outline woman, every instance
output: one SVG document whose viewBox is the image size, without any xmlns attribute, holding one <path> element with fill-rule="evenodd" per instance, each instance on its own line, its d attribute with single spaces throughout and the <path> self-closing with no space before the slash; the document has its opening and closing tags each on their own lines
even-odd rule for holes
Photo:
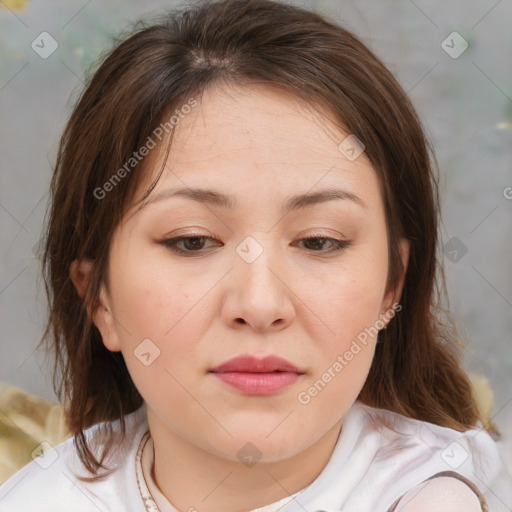
<svg viewBox="0 0 512 512">
<path fill-rule="evenodd" d="M 45 263 L 51 313 L 46 334 L 61 373 L 56 374 L 76 447 L 70 440 L 46 453 L 47 468 L 37 459 L 0 487 L 0 504 L 8 510 L 197 510 L 201 511 L 326 510 L 356 511 L 485 510 L 504 479 L 497 448 L 483 427 L 468 378 L 460 366 L 453 331 L 442 322 L 436 284 L 444 284 L 436 256 L 438 211 L 437 182 L 430 161 L 430 148 L 412 104 L 388 70 L 353 34 L 313 13 L 269 0 L 225 1 L 200 5 L 138 30 L 112 50 L 88 83 L 64 131 L 53 180 Z"/>
</svg>

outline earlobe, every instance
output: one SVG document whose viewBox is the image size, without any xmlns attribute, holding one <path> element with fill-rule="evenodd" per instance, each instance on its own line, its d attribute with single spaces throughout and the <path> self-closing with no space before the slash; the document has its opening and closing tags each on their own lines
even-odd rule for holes
<svg viewBox="0 0 512 512">
<path fill-rule="evenodd" d="M 102 283 L 100 293 L 100 300 L 92 315 L 94 324 L 96 325 L 101 334 L 104 345 L 109 350 L 113 352 L 121 351 L 121 345 L 118 334 L 117 323 L 111 311 L 108 299 L 103 285 Z"/>
</svg>

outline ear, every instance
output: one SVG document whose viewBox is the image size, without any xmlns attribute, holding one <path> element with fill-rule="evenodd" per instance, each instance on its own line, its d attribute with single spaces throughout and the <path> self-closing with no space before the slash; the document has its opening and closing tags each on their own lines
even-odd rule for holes
<svg viewBox="0 0 512 512">
<path fill-rule="evenodd" d="M 396 287 L 388 292 L 383 302 L 383 309 L 380 315 L 384 315 L 391 310 L 395 309 L 394 304 L 398 303 L 400 300 L 407 271 L 410 252 L 410 240 L 403 238 L 401 238 L 399 242 L 399 251 L 402 262 L 403 270 L 399 277 Z"/>
<path fill-rule="evenodd" d="M 117 324 L 113 315 L 108 294 L 102 282 L 100 289 L 100 295 L 98 303 L 95 306 L 93 311 L 88 310 L 88 314 L 92 317 L 94 323 L 100 332 L 104 344 L 107 349 L 114 352 L 121 350 L 121 345 L 119 340 Z M 90 278 L 90 275 L 93 268 L 93 260 L 74 260 L 70 266 L 70 277 L 80 297 L 84 298 Z"/>
</svg>

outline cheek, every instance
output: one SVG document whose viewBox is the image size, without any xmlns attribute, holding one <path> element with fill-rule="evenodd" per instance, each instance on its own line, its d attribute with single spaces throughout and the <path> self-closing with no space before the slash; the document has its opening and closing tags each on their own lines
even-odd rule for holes
<svg viewBox="0 0 512 512">
<path fill-rule="evenodd" d="M 207 369 L 198 367 L 198 363 L 205 364 L 198 356 L 198 346 L 205 337 L 216 313 L 214 286 L 219 281 L 219 276 L 185 272 L 169 265 L 164 258 L 160 259 L 138 258 L 133 252 L 128 259 L 118 265 L 112 275 L 112 283 L 115 287 L 115 310 L 125 329 L 117 329 L 121 339 L 122 353 L 136 386 L 144 398 L 152 397 L 150 401 L 162 394 L 158 391 L 155 396 L 155 390 L 166 389 L 166 396 L 172 396 L 173 400 L 188 399 L 177 382 L 186 382 L 190 377 L 190 369 L 193 368 L 201 373 Z M 140 355 L 149 352 L 150 365 L 146 366 Z"/>
<path fill-rule="evenodd" d="M 115 299 L 115 308 L 117 313 L 125 319 L 128 324 L 127 329 L 131 334 L 132 342 L 137 338 L 152 338 L 162 341 L 172 335 L 173 331 L 192 316 L 196 316 L 201 309 L 201 303 L 211 285 L 210 280 L 205 278 L 199 279 L 174 269 L 162 258 L 151 260 L 141 254 L 132 253 L 130 257 L 120 261 L 112 274 L 112 283 L 116 290 Z"/>
<path fill-rule="evenodd" d="M 130 265 L 119 265 L 116 271 L 112 273 L 112 286 L 116 286 L 115 303 L 115 311 L 125 328 L 117 330 L 121 340 L 122 352 L 130 374 L 137 388 L 145 400 L 151 403 L 170 400 L 177 403 L 186 405 L 188 399 L 179 383 L 187 381 L 189 369 L 197 364 L 197 346 L 204 335 L 208 321 L 206 312 L 207 304 L 207 291 L 212 285 L 209 280 L 188 278 L 183 273 L 173 272 L 161 265 L 135 258 L 130 258 Z"/>
<path fill-rule="evenodd" d="M 371 261 L 370 257 L 365 262 L 364 257 L 354 254 L 353 261 L 346 260 L 344 266 L 335 272 L 330 272 L 327 279 L 321 279 L 305 273 L 301 282 L 301 286 L 297 290 L 297 294 L 301 300 L 302 318 L 309 319 L 309 329 L 316 332 L 316 336 L 311 333 L 313 339 L 329 341 L 328 345 L 342 346 L 366 328 L 374 324 L 380 314 L 387 276 L 385 263 Z"/>
<path fill-rule="evenodd" d="M 358 396 L 367 377 L 374 355 L 377 333 L 375 329 L 375 322 L 378 318 L 381 302 L 381 283 L 372 287 L 367 279 L 360 281 L 352 277 L 348 280 L 341 279 L 322 293 L 310 294 L 306 302 L 323 322 L 319 323 L 316 316 L 308 313 L 311 321 L 309 334 L 316 346 L 316 362 L 314 371 L 305 382 L 297 396 L 297 400 L 300 405 L 306 407 L 305 412 L 319 418 L 337 418 L 342 416 Z"/>
<path fill-rule="evenodd" d="M 307 329 L 316 346 L 317 356 L 317 363 L 314 373 L 302 389 L 303 393 L 301 404 L 311 403 L 312 407 L 322 416 L 334 413 L 333 408 L 340 414 L 348 408 L 356 398 L 364 384 L 373 358 L 377 336 L 376 322 L 379 318 L 386 283 L 387 269 L 386 246 L 384 242 L 380 251 L 375 245 L 352 253 L 350 258 L 345 258 L 342 266 L 327 279 L 309 277 L 305 274 L 301 291 L 303 303 L 302 318 L 308 320 Z"/>
</svg>

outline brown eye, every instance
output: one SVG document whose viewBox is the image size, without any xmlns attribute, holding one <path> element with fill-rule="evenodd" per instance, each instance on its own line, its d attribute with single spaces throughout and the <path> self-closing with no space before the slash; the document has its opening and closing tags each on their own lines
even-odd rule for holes
<svg viewBox="0 0 512 512">
<path fill-rule="evenodd" d="M 331 252 L 339 251 L 350 246 L 353 243 L 349 241 L 340 240 L 328 237 L 310 237 L 301 240 L 306 248 L 307 249 L 316 252 L 330 253 Z"/>
<path fill-rule="evenodd" d="M 204 245 L 205 237 L 186 237 L 188 238 L 183 238 L 184 246 L 186 250 L 190 250 L 194 251 L 195 250 L 202 249 Z"/>
<path fill-rule="evenodd" d="M 200 253 L 204 249 L 206 241 L 210 240 L 215 242 L 215 239 L 211 237 L 207 236 L 182 236 L 164 240 L 161 243 L 168 248 L 173 251 L 177 253 L 184 254 L 189 254 Z"/>
</svg>

